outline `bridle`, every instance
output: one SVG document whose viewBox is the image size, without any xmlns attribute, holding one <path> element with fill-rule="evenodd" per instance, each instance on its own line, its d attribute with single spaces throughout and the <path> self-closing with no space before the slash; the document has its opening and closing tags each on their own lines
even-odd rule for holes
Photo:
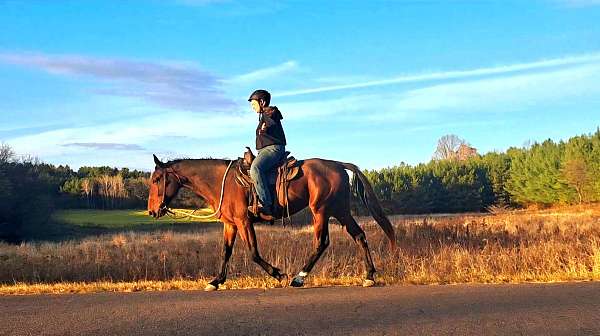
<svg viewBox="0 0 600 336">
<path fill-rule="evenodd" d="M 172 168 L 161 168 L 164 170 L 163 183 L 163 190 L 162 197 L 159 209 L 159 213 L 163 210 L 167 213 L 184 215 L 184 217 L 189 217 L 197 219 L 206 219 L 214 217 L 219 218 L 221 217 L 220 211 L 224 195 L 224 190 L 226 178 L 231 167 L 235 160 L 231 160 L 224 174 L 222 181 L 221 190 L 218 208 L 214 213 L 206 215 L 194 215 L 195 210 L 189 213 L 181 210 L 173 209 L 167 207 L 165 202 L 166 192 L 166 181 L 169 173 L 173 174 L 178 180 L 180 186 L 184 186 L 182 179 Z"/>
<path fill-rule="evenodd" d="M 163 183 L 162 188 L 163 186 L 162 196 L 159 195 L 160 197 L 161 202 L 159 208 L 159 214 L 161 210 L 165 210 L 168 213 L 169 209 L 166 205 L 165 199 L 166 197 L 166 184 L 168 176 L 169 173 L 173 174 L 177 179 L 180 186 L 183 186 L 182 180 L 180 176 L 171 168 L 161 168 L 163 171 Z"/>
</svg>

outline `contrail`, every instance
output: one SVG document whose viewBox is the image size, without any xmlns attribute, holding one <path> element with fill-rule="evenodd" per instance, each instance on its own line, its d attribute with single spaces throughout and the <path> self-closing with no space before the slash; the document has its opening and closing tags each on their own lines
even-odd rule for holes
<svg viewBox="0 0 600 336">
<path fill-rule="evenodd" d="M 380 86 L 393 84 L 417 82 L 433 80 L 455 79 L 486 75 L 495 75 L 523 71 L 533 70 L 581 64 L 591 63 L 600 61 L 600 53 L 590 53 L 590 54 L 545 60 L 528 63 L 522 63 L 510 65 L 466 70 L 451 71 L 439 72 L 415 75 L 407 75 L 394 77 L 386 79 L 346 84 L 319 87 L 317 88 L 301 89 L 281 92 L 275 96 L 279 97 L 285 97 L 316 93 Z"/>
</svg>

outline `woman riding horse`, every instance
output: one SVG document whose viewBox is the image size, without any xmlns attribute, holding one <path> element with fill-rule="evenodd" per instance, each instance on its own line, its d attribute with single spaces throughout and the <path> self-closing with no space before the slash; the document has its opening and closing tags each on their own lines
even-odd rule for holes
<svg viewBox="0 0 600 336">
<path fill-rule="evenodd" d="M 188 160 L 177 160 L 164 163 L 154 156 L 156 166 L 151 178 L 148 205 L 149 214 L 157 219 L 169 212 L 168 205 L 182 187 L 188 188 L 203 199 L 215 211 L 214 216 L 224 223 L 224 253 L 219 275 L 207 285 L 206 290 L 215 290 L 226 281 L 227 266 L 238 232 L 249 248 L 254 262 L 258 263 L 267 273 L 278 280 L 282 280 L 286 276 L 260 256 L 253 224 L 256 219 L 248 217 L 248 200 L 247 189 L 236 182 L 235 172 L 240 161 L 211 159 Z M 301 270 L 292 280 L 290 285 L 297 287 L 303 286 L 305 278 L 319 259 L 329 244 L 329 220 L 332 216 L 338 220 L 362 250 L 365 264 L 366 276 L 363 286 L 373 286 L 375 269 L 364 232 L 351 215 L 350 208 L 351 187 L 347 170 L 353 171 L 353 185 L 365 205 L 389 239 L 392 250 L 395 245 L 395 236 L 393 227 L 384 213 L 366 176 L 353 164 L 315 158 L 302 161 L 298 177 L 289 181 L 287 202 L 290 214 L 296 213 L 308 206 L 313 215 L 313 226 L 316 243 L 316 249 Z M 262 112 L 257 134 L 257 145 L 268 144 L 260 149 L 259 156 L 253 161 L 268 162 L 270 168 L 279 156 L 279 148 L 264 152 L 270 146 L 280 146 L 282 153 L 285 140 L 280 123 L 280 114 L 275 108 L 269 117 L 266 113 L 269 102 L 268 96 L 263 92 L 263 96 L 250 96 L 251 104 L 258 113 Z M 263 213 L 272 202 L 262 197 Z M 264 178 L 264 172 L 255 175 Z M 285 200 L 278 199 L 280 205 Z M 258 165 L 259 172 L 262 165 Z"/>
<path fill-rule="evenodd" d="M 259 114 L 259 121 L 256 131 L 256 147 L 258 154 L 251 164 L 250 175 L 255 185 L 257 194 L 259 199 L 258 212 L 262 213 L 262 218 L 268 220 L 272 219 L 273 209 L 273 196 L 270 189 L 268 179 L 268 175 L 275 167 L 279 163 L 284 159 L 286 140 L 281 121 L 283 118 L 278 108 L 269 106 L 271 97 L 270 93 L 265 90 L 256 90 L 250 96 L 248 100 L 253 110 Z M 251 206 L 248 211 L 252 211 Z"/>
</svg>

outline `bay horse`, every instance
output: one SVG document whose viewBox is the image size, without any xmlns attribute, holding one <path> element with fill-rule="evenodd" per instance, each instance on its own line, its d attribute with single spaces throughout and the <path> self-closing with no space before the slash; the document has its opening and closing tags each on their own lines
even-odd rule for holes
<svg viewBox="0 0 600 336">
<path fill-rule="evenodd" d="M 206 286 L 205 291 L 215 290 L 226 281 L 227 265 L 238 233 L 246 243 L 252 255 L 252 260 L 262 267 L 269 275 L 282 282 L 286 275 L 263 259 L 260 255 L 252 219 L 248 215 L 248 204 L 247 190 L 235 181 L 235 170 L 239 162 L 220 159 L 188 159 L 176 160 L 163 163 L 154 154 L 155 169 L 151 176 L 148 204 L 149 215 L 158 218 L 168 213 L 168 205 L 182 187 L 188 188 L 203 199 L 217 213 L 216 217 L 224 224 L 223 258 L 219 274 Z M 395 235 L 393 227 L 384 213 L 366 176 L 353 164 L 316 158 L 301 161 L 301 176 L 289 182 L 288 193 L 289 212 L 293 214 L 309 206 L 313 216 L 313 225 L 316 249 L 301 270 L 292 280 L 290 285 L 296 287 L 303 286 L 305 278 L 319 259 L 329 244 L 329 232 L 328 225 L 330 216 L 336 218 L 362 250 L 366 272 L 362 285 L 366 287 L 374 285 L 374 275 L 376 271 L 372 260 L 365 233 L 357 223 L 350 212 L 350 199 L 351 193 L 348 170 L 353 172 L 357 189 L 364 204 L 389 239 L 391 248 L 395 249 Z"/>
</svg>

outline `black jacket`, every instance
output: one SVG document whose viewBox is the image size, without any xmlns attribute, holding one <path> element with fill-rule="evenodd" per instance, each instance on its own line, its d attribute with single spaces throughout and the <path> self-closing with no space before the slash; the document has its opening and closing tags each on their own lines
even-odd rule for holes
<svg viewBox="0 0 600 336">
<path fill-rule="evenodd" d="M 256 149 L 258 150 L 270 145 L 276 144 L 279 145 L 286 145 L 286 140 L 281 121 L 283 118 L 278 108 L 274 106 L 265 107 L 260 114 L 259 121 L 256 131 Z M 266 126 L 266 130 L 264 132 L 260 132 L 263 122 Z"/>
</svg>

